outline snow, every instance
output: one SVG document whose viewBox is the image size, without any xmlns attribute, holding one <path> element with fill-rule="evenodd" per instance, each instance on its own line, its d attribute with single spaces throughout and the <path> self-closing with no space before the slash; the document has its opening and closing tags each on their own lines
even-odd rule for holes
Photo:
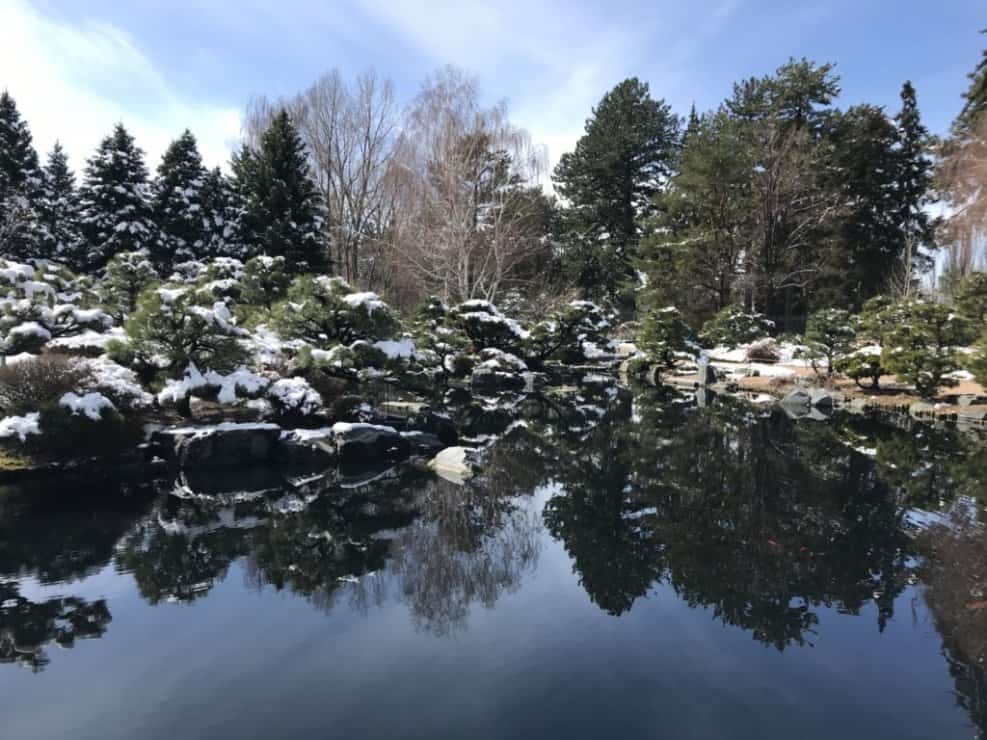
<svg viewBox="0 0 987 740">
<path fill-rule="evenodd" d="M 312 388 L 304 378 L 294 377 L 279 380 L 271 384 L 266 396 L 285 410 L 292 411 L 307 415 L 317 412 L 322 408 L 323 402 L 319 393 Z"/>
<path fill-rule="evenodd" d="M 80 334 L 56 338 L 49 343 L 49 348 L 60 348 L 72 350 L 97 349 L 105 349 L 108 342 L 115 339 L 119 340 L 124 337 L 122 330 L 105 333 L 88 329 Z"/>
<path fill-rule="evenodd" d="M 205 382 L 211 386 L 218 386 L 219 390 L 217 398 L 218 402 L 225 404 L 235 403 L 238 399 L 237 389 L 248 395 L 254 395 L 264 390 L 270 383 L 269 379 L 247 370 L 244 366 L 240 368 L 225 376 L 213 371 L 207 372 L 204 376 Z"/>
<path fill-rule="evenodd" d="M 343 296 L 343 301 L 352 308 L 364 307 L 368 314 L 371 315 L 378 309 L 387 309 L 387 305 L 382 301 L 376 293 L 372 292 L 360 292 L 353 293 Z"/>
<path fill-rule="evenodd" d="M 405 338 L 398 340 L 383 340 L 375 342 L 373 346 L 383 352 L 390 359 L 399 359 L 412 358 L 416 356 L 416 347 L 414 341 L 409 338 Z"/>
<path fill-rule="evenodd" d="M 8 332 L 10 336 L 36 336 L 45 341 L 51 340 L 51 332 L 36 321 L 28 321 L 11 328 Z"/>
<path fill-rule="evenodd" d="M 151 406 L 154 400 L 152 395 L 143 389 L 136 374 L 132 370 L 104 357 L 81 361 L 80 365 L 87 369 L 93 378 L 92 385 L 97 389 L 105 391 L 117 397 L 119 401 L 126 399 L 128 406 L 135 408 L 142 408 Z"/>
<path fill-rule="evenodd" d="M 25 442 L 28 435 L 32 434 L 41 435 L 40 425 L 39 427 L 40 412 L 33 412 L 22 416 L 11 416 L 0 419 L 0 438 L 8 438 L 16 435 L 21 442 Z"/>
<path fill-rule="evenodd" d="M 332 431 L 334 435 L 344 435 L 353 431 L 370 430 L 379 431 L 384 433 L 397 434 L 397 431 L 393 427 L 381 425 L 377 425 L 366 423 L 359 423 L 337 422 L 332 427 Z"/>
<path fill-rule="evenodd" d="M 95 392 L 90 392 L 80 396 L 72 391 L 63 395 L 59 401 L 59 405 L 68 409 L 75 415 L 82 414 L 94 421 L 100 421 L 104 410 L 115 410 L 113 403 L 101 393 Z"/>
</svg>

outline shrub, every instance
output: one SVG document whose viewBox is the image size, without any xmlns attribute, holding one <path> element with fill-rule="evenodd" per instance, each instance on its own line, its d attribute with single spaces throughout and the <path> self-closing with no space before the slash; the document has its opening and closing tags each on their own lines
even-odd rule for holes
<svg viewBox="0 0 987 740">
<path fill-rule="evenodd" d="M 864 380 L 869 380 L 869 389 L 879 389 L 879 380 L 882 375 L 888 374 L 888 370 L 882 365 L 880 352 L 873 353 L 861 350 L 857 350 L 836 361 L 835 368 L 854 381 L 859 387 L 864 388 Z"/>
<path fill-rule="evenodd" d="M 702 327 L 699 337 L 704 346 L 728 346 L 733 347 L 743 344 L 747 344 L 769 336 L 774 328 L 774 324 L 761 314 L 755 312 L 751 313 L 745 312 L 740 306 L 727 306 L 721 310 Z"/>
<path fill-rule="evenodd" d="M 60 356 L 45 355 L 0 368 L 0 406 L 6 415 L 17 415 L 36 410 L 48 405 L 56 404 L 63 395 L 81 388 L 90 378 L 88 370 L 79 362 Z"/>
<path fill-rule="evenodd" d="M 114 410 L 105 409 L 97 420 L 56 403 L 42 408 L 39 423 L 41 434 L 26 437 L 25 448 L 50 458 L 83 457 L 111 454 L 131 448 L 140 439 L 141 431 L 140 423 L 136 420 L 129 422 Z"/>
<path fill-rule="evenodd" d="M 284 300 L 276 305 L 273 311 L 273 324 L 285 339 L 300 339 L 314 346 L 325 347 L 340 343 L 348 345 L 359 339 L 374 341 L 392 336 L 399 329 L 399 323 L 389 307 L 373 293 L 354 293 L 346 282 L 337 277 L 300 276 L 293 281 Z"/>
<path fill-rule="evenodd" d="M 987 332 L 985 332 L 977 342 L 974 347 L 974 352 L 970 357 L 968 363 L 968 367 L 980 384 L 987 388 Z"/>
<path fill-rule="evenodd" d="M 691 332 L 677 308 L 669 307 L 650 311 L 643 320 L 638 341 L 639 348 L 645 352 L 659 373 L 666 371 L 674 367 L 677 355 L 689 350 Z"/>
<path fill-rule="evenodd" d="M 814 370 L 816 366 L 816 359 L 825 359 L 827 375 L 832 375 L 836 360 L 846 355 L 853 347 L 856 337 L 856 330 L 853 317 L 846 310 L 831 308 L 817 311 L 809 317 L 804 337 L 805 344 L 809 347 Z"/>
<path fill-rule="evenodd" d="M 276 303 L 285 297 L 290 283 L 290 277 L 286 269 L 286 262 L 283 256 L 272 257 L 263 255 L 250 258 L 244 265 L 243 276 L 241 283 L 241 303 L 264 308 L 269 310 Z"/>
<path fill-rule="evenodd" d="M 887 336 L 881 359 L 883 364 L 899 378 L 914 385 L 921 397 L 933 397 L 940 387 L 948 387 L 956 384 L 955 380 L 946 376 L 960 368 L 955 348 L 966 344 L 971 340 L 972 326 L 968 319 L 959 315 L 950 306 L 919 301 L 910 301 L 899 305 L 896 309 L 899 320 Z"/>
<path fill-rule="evenodd" d="M 220 301 L 236 302 L 241 299 L 242 287 L 241 281 L 244 275 L 244 264 L 238 260 L 231 258 L 217 258 L 206 265 L 204 273 L 197 282 L 196 297 L 200 302 L 209 303 Z"/>
<path fill-rule="evenodd" d="M 612 326 L 612 317 L 598 305 L 587 301 L 572 301 L 533 327 L 525 344 L 525 356 L 538 364 L 548 359 L 557 359 L 563 362 L 573 363 L 589 359 L 587 353 L 602 352 L 608 341 L 604 333 Z"/>
<path fill-rule="evenodd" d="M 973 272 L 962 280 L 956 291 L 955 300 L 957 309 L 970 320 L 982 326 L 987 318 L 987 272 Z"/>
<path fill-rule="evenodd" d="M 149 286 L 159 281 L 159 276 L 145 250 L 125 252 L 115 255 L 107 264 L 104 277 L 100 285 L 100 299 L 109 314 L 121 322 L 136 309 L 138 296 Z"/>
<path fill-rule="evenodd" d="M 522 351 L 523 344 L 529 339 L 529 335 L 518 322 L 505 316 L 491 302 L 480 300 L 470 300 L 456 306 L 451 312 L 450 318 L 454 325 L 464 333 L 475 351 L 486 348 L 493 348 L 512 353 L 518 353 Z"/>
<path fill-rule="evenodd" d="M 746 354 L 747 361 L 754 362 L 772 363 L 780 361 L 781 355 L 777 341 L 769 337 L 752 342 L 748 348 Z"/>
<path fill-rule="evenodd" d="M 160 356 L 170 368 L 184 369 L 191 364 L 204 369 L 208 368 L 221 372 L 229 372 L 245 360 L 245 351 L 236 339 L 244 333 L 233 324 L 231 315 L 223 303 L 216 303 L 212 308 L 196 305 L 191 292 L 184 288 L 159 288 L 146 291 L 139 300 L 137 310 L 126 320 L 125 329 L 130 342 L 129 352 L 133 363 L 155 365 L 154 358 Z"/>
</svg>

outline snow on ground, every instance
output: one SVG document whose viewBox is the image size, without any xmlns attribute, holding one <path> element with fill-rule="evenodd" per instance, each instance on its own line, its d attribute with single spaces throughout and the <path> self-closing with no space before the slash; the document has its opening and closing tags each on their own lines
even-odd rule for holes
<svg viewBox="0 0 987 740">
<path fill-rule="evenodd" d="M 0 438 L 8 438 L 16 435 L 21 442 L 25 442 L 28 435 L 32 434 L 39 435 L 41 432 L 39 424 L 40 416 L 40 412 L 32 412 L 22 416 L 11 416 L 0 419 Z"/>
<path fill-rule="evenodd" d="M 101 421 L 103 410 L 114 411 L 115 407 L 111 401 L 99 392 L 90 392 L 80 396 L 72 391 L 63 395 L 59 401 L 59 405 L 70 410 L 74 416 L 81 414 L 94 421 Z"/>
</svg>

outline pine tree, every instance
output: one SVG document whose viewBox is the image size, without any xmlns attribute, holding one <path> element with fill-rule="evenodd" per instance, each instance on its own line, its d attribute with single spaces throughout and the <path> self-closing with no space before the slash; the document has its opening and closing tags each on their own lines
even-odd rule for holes
<svg viewBox="0 0 987 740">
<path fill-rule="evenodd" d="M 258 151 L 244 150 L 233 160 L 237 191 L 243 199 L 243 238 L 249 253 L 285 257 L 290 271 L 296 273 L 325 271 L 328 267 L 326 246 L 322 236 L 322 220 L 319 194 L 310 176 L 303 143 L 287 112 L 283 109 L 274 118 L 262 137 Z"/>
<path fill-rule="evenodd" d="M 4 251 L 16 258 L 30 257 L 34 248 L 33 217 L 30 204 L 36 196 L 41 183 L 38 159 L 27 123 L 21 119 L 15 101 L 5 90 L 0 96 L 0 238 L 3 242 Z"/>
<path fill-rule="evenodd" d="M 901 93 L 902 107 L 895 120 L 898 128 L 899 147 L 897 193 L 898 206 L 897 212 L 904 242 L 905 278 L 909 281 L 913 281 L 918 270 L 928 265 L 928 258 L 923 254 L 922 249 L 933 248 L 935 238 L 935 225 L 924 208 L 932 201 L 933 165 L 930 155 L 930 134 L 921 121 L 914 88 L 910 82 L 904 82 Z"/>
<path fill-rule="evenodd" d="M 589 295 L 605 294 L 615 299 L 621 288 L 632 276 L 632 261 L 636 255 L 641 223 L 653 210 L 653 199 L 668 174 L 678 141 L 678 121 L 664 101 L 652 98 L 647 84 L 633 77 L 620 83 L 605 95 L 586 123 L 585 132 L 573 152 L 564 154 L 552 176 L 560 193 L 571 204 L 565 223 L 569 267 L 578 285 Z"/>
<path fill-rule="evenodd" d="M 987 111 L 987 49 L 985 49 L 979 62 L 973 71 L 968 76 L 971 82 L 969 87 L 964 94 L 964 106 L 953 125 L 953 134 L 959 138 L 965 137 L 974 133 L 978 123 Z M 987 29 L 980 32 L 987 33 Z"/>
<path fill-rule="evenodd" d="M 104 139 L 86 166 L 84 182 L 80 191 L 80 226 L 87 246 L 82 261 L 83 268 L 89 270 L 101 270 L 112 256 L 120 252 L 135 251 L 151 246 L 157 238 L 157 230 L 152 218 L 148 188 L 148 174 L 142 151 L 122 124 L 117 124 L 112 134 Z"/>
<path fill-rule="evenodd" d="M 240 221 L 243 210 L 241 199 L 233 184 L 218 167 L 205 172 L 200 193 L 203 221 L 207 239 L 201 254 L 206 258 L 231 257 L 245 261 L 251 257 L 242 241 L 240 231 Z"/>
<path fill-rule="evenodd" d="M 206 175 L 195 138 L 187 128 L 178 139 L 172 142 L 163 156 L 153 188 L 152 211 L 161 236 L 151 248 L 151 256 L 158 269 L 166 274 L 174 263 L 205 257 L 211 238 L 211 225 L 203 203 L 203 191 Z"/>
<path fill-rule="evenodd" d="M 66 264 L 73 268 L 78 268 L 80 243 L 77 197 L 74 173 L 69 169 L 67 156 L 60 143 L 56 142 L 48 157 L 44 170 L 41 192 L 35 204 L 37 237 L 37 256 Z"/>
</svg>

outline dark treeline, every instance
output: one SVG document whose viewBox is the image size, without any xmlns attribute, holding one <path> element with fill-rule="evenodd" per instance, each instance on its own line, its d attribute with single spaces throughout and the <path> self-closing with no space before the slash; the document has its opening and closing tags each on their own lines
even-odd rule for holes
<svg viewBox="0 0 987 740">
<path fill-rule="evenodd" d="M 801 330 L 808 314 L 832 306 L 855 309 L 879 293 L 907 297 L 925 283 L 938 246 L 950 246 L 942 287 L 975 270 L 985 220 L 977 183 L 981 180 L 986 64 L 976 67 L 964 106 L 947 141 L 932 138 L 922 123 L 914 88 L 906 81 L 896 112 L 867 104 L 837 107 L 841 84 L 831 65 L 791 59 L 772 75 L 740 81 L 719 108 L 680 117 L 636 77 L 619 83 L 593 109 L 574 151 L 564 154 L 551 176 L 557 197 L 543 192 L 545 156 L 509 118 L 505 104 L 483 107 L 474 79 L 450 67 L 428 78 L 405 110 L 397 106 L 390 83 L 370 73 L 349 82 L 333 71 L 294 97 L 251 101 L 244 118 L 244 144 L 233 156 L 228 173 L 204 167 L 192 132 L 184 131 L 166 151 L 153 177 L 132 135 L 119 123 L 88 160 L 78 183 L 59 144 L 42 164 L 12 96 L 0 96 L 0 237 L 3 253 L 18 260 L 55 260 L 83 273 L 99 273 L 116 253 L 145 250 L 162 275 L 184 261 L 283 255 L 293 272 L 334 272 L 407 308 L 431 293 L 452 301 L 480 298 L 507 302 L 577 292 L 610 303 L 630 316 L 641 307 L 676 305 L 695 329 L 729 305 L 769 317 L 781 331 Z M 954 205 L 947 223 L 931 218 L 928 206 L 939 200 Z"/>
</svg>

